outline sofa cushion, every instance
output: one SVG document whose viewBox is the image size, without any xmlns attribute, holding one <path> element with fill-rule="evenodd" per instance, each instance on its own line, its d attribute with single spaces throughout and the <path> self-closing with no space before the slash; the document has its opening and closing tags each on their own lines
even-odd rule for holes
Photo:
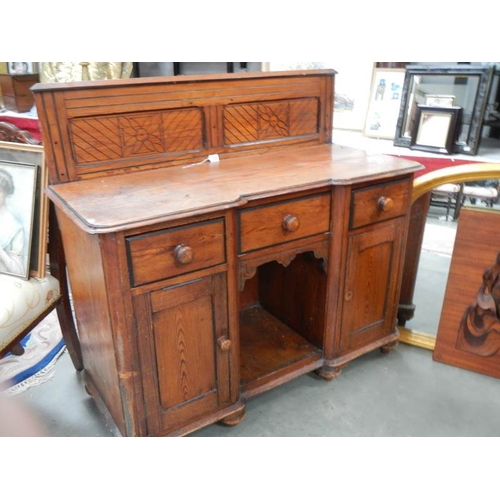
<svg viewBox="0 0 500 500">
<path fill-rule="evenodd" d="M 19 333 L 31 323 L 36 318 L 56 301 L 60 295 L 59 281 L 49 274 L 44 278 L 33 278 L 26 280 L 6 275 L 0 275 L 0 351 L 20 334 Z"/>
</svg>

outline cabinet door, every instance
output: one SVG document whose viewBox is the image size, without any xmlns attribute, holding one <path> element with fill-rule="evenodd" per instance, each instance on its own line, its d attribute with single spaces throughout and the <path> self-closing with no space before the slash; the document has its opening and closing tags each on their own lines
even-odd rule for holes
<svg viewBox="0 0 500 500">
<path fill-rule="evenodd" d="M 230 387 L 230 369 L 231 341 L 229 337 L 227 315 L 227 289 L 225 280 L 226 274 L 222 273 L 150 293 L 135 298 L 141 367 L 148 424 L 151 435 L 166 434 L 215 410 L 231 400 Z"/>
<path fill-rule="evenodd" d="M 371 227 L 367 231 L 350 236 L 348 250 L 341 332 L 341 352 L 362 347 L 378 339 L 394 332 L 397 307 L 397 297 L 399 286 L 399 270 L 401 263 L 401 252 L 406 219 L 399 219 L 393 222 L 379 224 Z"/>
</svg>

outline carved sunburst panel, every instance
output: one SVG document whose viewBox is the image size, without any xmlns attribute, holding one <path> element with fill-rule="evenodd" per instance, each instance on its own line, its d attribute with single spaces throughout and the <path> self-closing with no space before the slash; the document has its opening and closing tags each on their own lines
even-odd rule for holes
<svg viewBox="0 0 500 500">
<path fill-rule="evenodd" d="M 268 139 L 289 136 L 289 102 L 279 103 L 262 104 L 258 106 L 259 124 L 259 139 Z"/>
<path fill-rule="evenodd" d="M 224 120 L 224 140 L 226 145 L 238 144 L 254 142 L 261 140 L 269 140 L 315 134 L 319 133 L 319 101 L 315 98 L 310 99 L 300 99 L 276 101 L 263 103 L 242 104 L 225 106 L 223 114 Z"/>
<path fill-rule="evenodd" d="M 120 117 L 119 119 L 123 148 L 123 157 L 137 156 L 141 156 L 164 152 L 165 148 L 162 135 L 162 122 L 160 114 L 147 114 L 145 115 L 138 115 L 131 117 Z"/>
<path fill-rule="evenodd" d="M 128 158 L 146 157 L 163 153 L 182 153 L 201 150 L 204 146 L 203 119 L 203 111 L 197 108 L 173 110 L 151 113 L 138 113 L 123 115 L 111 118 L 105 117 L 82 118 L 73 120 L 70 125 L 70 134 L 72 139 L 75 162 L 80 165 L 97 163 Z"/>
</svg>

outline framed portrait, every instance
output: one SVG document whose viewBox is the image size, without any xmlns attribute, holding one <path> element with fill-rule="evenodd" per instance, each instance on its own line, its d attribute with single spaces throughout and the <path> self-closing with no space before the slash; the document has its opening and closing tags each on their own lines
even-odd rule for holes
<svg viewBox="0 0 500 500">
<path fill-rule="evenodd" d="M 48 182 L 48 172 L 45 166 L 43 147 L 38 145 L 28 145 L 0 141 L 0 168 L 6 171 L 7 175 L 3 174 L 3 184 L 9 185 L 9 173 L 12 177 L 14 192 L 6 196 L 4 208 L 22 225 L 23 233 L 22 272 L 1 271 L 2 267 L 0 261 L 0 272 L 11 274 L 27 279 L 31 277 L 41 278 L 45 276 L 46 270 L 47 239 L 48 233 L 48 200 L 44 192 Z M 0 241 L 9 238 L 2 222 L 0 222 Z"/>
<path fill-rule="evenodd" d="M 418 105 L 417 110 L 415 123 L 411 138 L 410 149 L 436 153 L 449 154 L 453 153 L 457 130 L 460 120 L 462 108 L 458 107 L 446 107 Z"/>
<path fill-rule="evenodd" d="M 374 137 L 388 139 L 394 139 L 401 101 L 402 90 L 405 76 L 405 69 L 378 68 L 374 68 L 368 109 L 365 122 L 364 131 L 364 135 Z"/>
<path fill-rule="evenodd" d="M 32 62 L 7 62 L 9 74 L 30 74 L 36 72 L 36 64 Z"/>
</svg>

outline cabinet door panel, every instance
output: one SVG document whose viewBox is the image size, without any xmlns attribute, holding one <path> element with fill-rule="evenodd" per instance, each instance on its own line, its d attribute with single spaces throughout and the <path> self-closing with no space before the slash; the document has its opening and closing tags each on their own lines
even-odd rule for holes
<svg viewBox="0 0 500 500">
<path fill-rule="evenodd" d="M 148 424 L 155 434 L 163 433 L 215 410 L 223 404 L 230 401 L 229 376 L 230 352 L 219 349 L 217 345 L 218 338 L 229 337 L 227 323 L 227 294 L 224 274 L 219 274 L 135 298 L 135 306 L 137 310 L 139 343 Z"/>
<path fill-rule="evenodd" d="M 341 347 L 342 351 L 360 347 L 368 343 L 391 333 L 395 326 L 394 304 L 396 303 L 398 287 L 398 271 L 400 264 L 402 238 L 404 231 L 404 219 L 373 228 L 369 231 L 354 235 L 349 238 L 348 258 L 348 265 L 344 291 L 344 302 L 342 318 Z"/>
<path fill-rule="evenodd" d="M 216 381 L 215 372 L 214 344 L 212 324 L 213 320 L 211 297 L 205 296 L 184 304 L 163 309 L 153 315 L 153 322 L 155 333 L 155 346 L 156 358 L 159 376 L 159 387 L 161 406 L 166 409 L 171 408 L 214 390 Z"/>
</svg>

